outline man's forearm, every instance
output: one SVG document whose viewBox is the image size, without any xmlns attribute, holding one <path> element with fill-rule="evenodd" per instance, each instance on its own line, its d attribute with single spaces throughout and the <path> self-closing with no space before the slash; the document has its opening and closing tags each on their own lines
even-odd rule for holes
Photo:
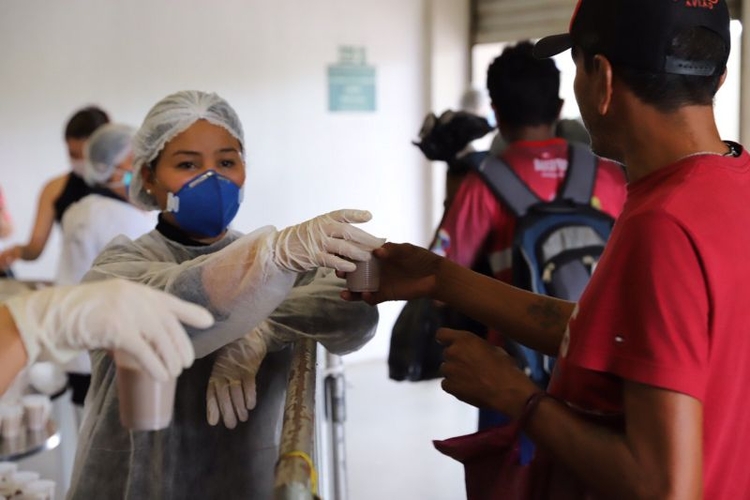
<svg viewBox="0 0 750 500">
<path fill-rule="evenodd" d="M 544 296 L 516 288 L 493 278 L 476 273 L 446 259 L 442 259 L 438 273 L 435 298 L 499 331 L 522 344 L 549 355 L 556 356 L 575 303 Z"/>
<path fill-rule="evenodd" d="M 578 477 L 585 487 L 605 498 L 620 499 L 659 498 L 664 499 L 701 499 L 702 493 L 700 419 L 692 420 L 683 416 L 696 413 L 696 403 L 686 396 L 670 395 L 674 405 L 656 408 L 660 415 L 654 418 L 632 417 L 635 422 L 622 429 L 586 421 L 565 405 L 551 398 L 544 398 L 529 419 L 525 430 L 539 448 L 552 455 L 555 463 L 564 464 L 566 469 Z M 676 424 L 668 417 L 675 410 L 683 415 Z M 644 425 L 650 426 L 650 430 L 644 432 Z M 686 423 L 695 426 L 681 428 Z"/>
</svg>

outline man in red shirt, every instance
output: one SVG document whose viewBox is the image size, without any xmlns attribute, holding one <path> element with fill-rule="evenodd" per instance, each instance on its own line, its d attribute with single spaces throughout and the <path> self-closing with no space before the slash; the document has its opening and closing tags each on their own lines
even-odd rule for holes
<svg viewBox="0 0 750 500">
<path fill-rule="evenodd" d="M 534 54 L 546 57 L 572 48 L 577 71 L 574 91 L 595 152 L 628 166 L 628 198 L 597 269 L 578 304 L 535 295 L 476 274 L 426 250 L 409 245 L 387 245 L 376 252 L 382 263 L 381 292 L 363 295 L 369 303 L 429 295 L 502 330 L 505 335 L 558 358 L 548 395 L 532 385 L 503 351 L 466 332 L 441 330 L 437 337 L 444 345 L 443 388 L 469 404 L 490 407 L 518 419 L 539 448 L 531 469 L 535 498 L 688 498 L 725 499 L 750 498 L 750 421 L 746 382 L 750 376 L 750 324 L 746 316 L 750 262 L 743 257 L 750 246 L 750 156 L 739 145 L 720 140 L 713 113 L 713 99 L 724 78 L 730 45 L 728 8 L 724 0 L 579 0 L 569 32 L 539 41 Z"/>
<path fill-rule="evenodd" d="M 515 46 L 507 47 L 488 68 L 487 87 L 497 119 L 499 131 L 509 144 L 500 156 L 526 185 L 542 200 L 552 201 L 560 190 L 568 169 L 568 141 L 555 137 L 555 128 L 563 102 L 559 97 L 560 73 L 552 59 L 536 59 L 532 54 L 533 46 L 530 42 L 522 42 Z M 444 217 L 431 248 L 432 251 L 468 268 L 490 267 L 493 277 L 512 284 L 512 246 L 516 225 L 516 217 L 510 209 L 500 202 L 478 172 L 470 171 L 462 183 Z M 622 167 L 610 161 L 600 160 L 597 168 L 591 205 L 615 218 L 619 215 L 626 197 L 626 183 Z M 505 417 L 483 408 L 480 412 L 479 429 L 506 422 Z M 490 329 L 487 336 L 490 343 L 503 346 L 502 332 Z"/>
</svg>

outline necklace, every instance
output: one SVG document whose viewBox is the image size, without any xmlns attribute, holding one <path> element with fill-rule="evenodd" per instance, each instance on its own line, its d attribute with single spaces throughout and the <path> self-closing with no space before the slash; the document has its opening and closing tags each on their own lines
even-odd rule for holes
<svg viewBox="0 0 750 500">
<path fill-rule="evenodd" d="M 719 153 L 708 151 L 702 151 L 689 154 L 678 159 L 677 162 L 691 157 L 703 155 L 708 155 L 728 157 L 738 157 L 740 153 L 739 147 L 734 143 L 727 141 L 723 141 L 726 146 L 727 146 L 728 150 L 726 153 Z"/>
</svg>

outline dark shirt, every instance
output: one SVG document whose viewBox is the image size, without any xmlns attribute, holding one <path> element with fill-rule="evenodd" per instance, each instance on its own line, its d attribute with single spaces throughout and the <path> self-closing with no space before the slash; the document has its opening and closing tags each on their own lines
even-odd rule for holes
<svg viewBox="0 0 750 500">
<path fill-rule="evenodd" d="M 59 197 L 54 201 L 55 219 L 59 224 L 65 212 L 72 204 L 78 201 L 85 196 L 91 193 L 91 189 L 79 175 L 72 172 L 68 175 L 67 181 L 63 190 Z"/>
</svg>

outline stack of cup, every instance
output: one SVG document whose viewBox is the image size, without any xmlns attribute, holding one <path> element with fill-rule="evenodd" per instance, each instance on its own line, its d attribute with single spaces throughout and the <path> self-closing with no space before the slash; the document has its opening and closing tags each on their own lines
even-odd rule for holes
<svg viewBox="0 0 750 500">
<path fill-rule="evenodd" d="M 0 405 L 0 420 L 1 434 L 4 439 L 13 439 L 24 433 L 23 418 L 23 408 L 20 404 L 14 403 Z"/>
<path fill-rule="evenodd" d="M 163 429 L 168 426 L 172 418 L 176 385 L 176 379 L 172 378 L 163 382 L 153 379 L 147 372 L 143 371 L 135 359 L 127 353 L 117 350 L 114 356 L 117 369 L 116 375 L 119 401 L 120 419 L 123 426 L 131 430 L 150 431 Z"/>
<path fill-rule="evenodd" d="M 48 396 L 39 394 L 28 395 L 23 396 L 21 400 L 24 411 L 25 419 L 27 428 L 31 431 L 39 431 L 44 429 L 48 421 L 51 410 L 51 401 Z"/>
</svg>

